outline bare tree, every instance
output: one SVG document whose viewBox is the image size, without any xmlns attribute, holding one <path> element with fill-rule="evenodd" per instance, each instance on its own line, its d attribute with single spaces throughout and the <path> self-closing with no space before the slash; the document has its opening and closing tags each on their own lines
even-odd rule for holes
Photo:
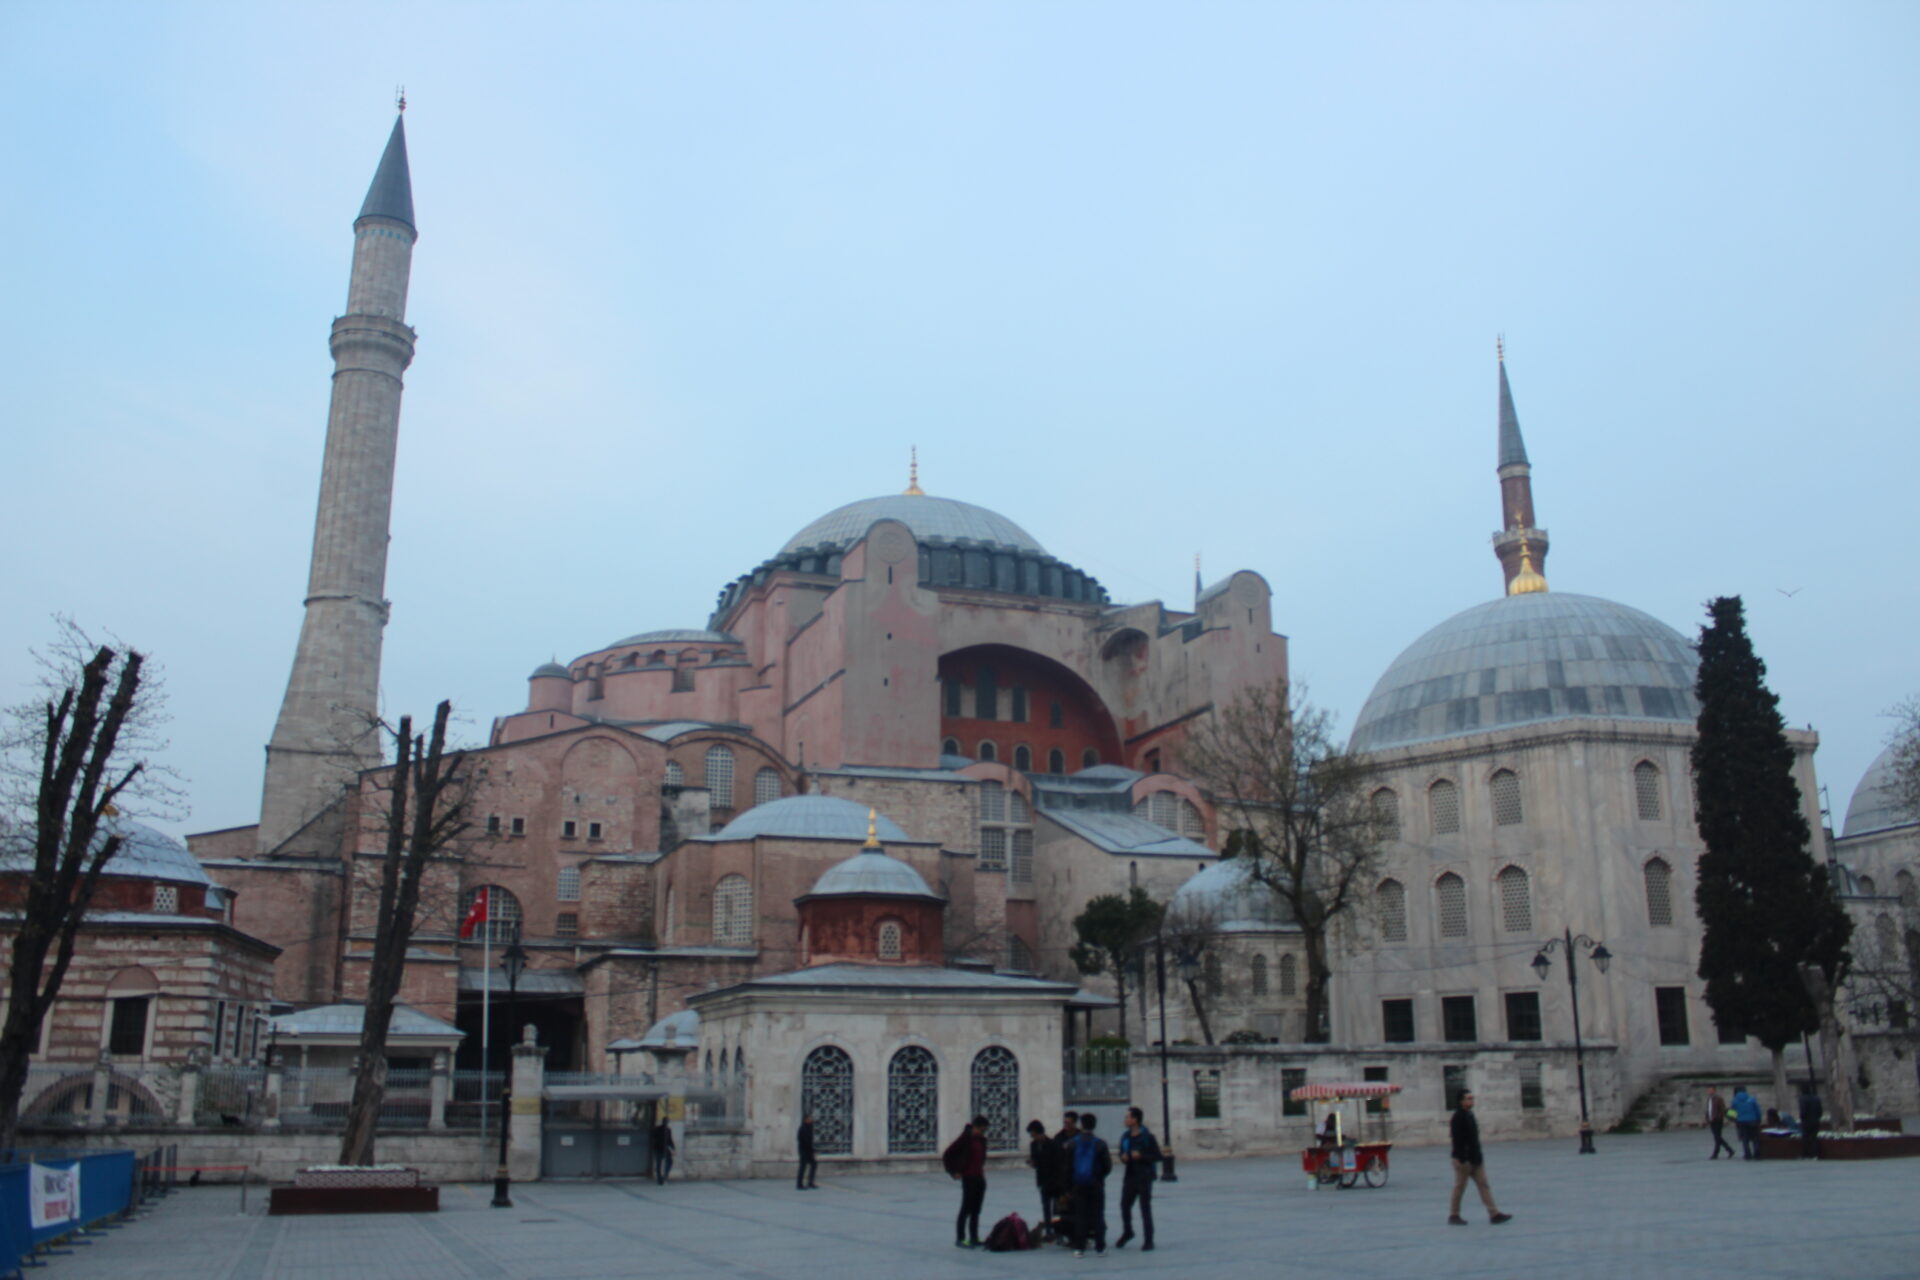
<svg viewBox="0 0 1920 1280">
<path fill-rule="evenodd" d="M 371 962 L 354 1085 L 341 1146 L 340 1164 L 372 1164 L 377 1121 L 384 1101 L 388 1068 L 386 1042 L 416 922 L 423 881 L 433 860 L 446 854 L 466 829 L 471 777 L 466 753 L 445 750 L 451 703 L 444 701 L 437 707 L 430 736 L 415 736 L 410 717 L 402 717 L 391 733 L 397 756 L 388 776 L 385 855 L 381 868 L 374 951 Z"/>
<path fill-rule="evenodd" d="M 73 958 L 78 936 L 100 880 L 127 838 L 118 820 L 122 807 L 138 799 L 162 804 L 173 795 L 166 770 L 153 768 L 149 756 L 164 745 L 152 734 L 162 718 L 159 688 L 147 677 L 145 656 L 135 650 L 92 641 L 74 624 L 62 621 L 62 637 L 41 657 L 46 695 L 10 710 L 5 744 L 6 817 L 0 819 L 0 869 L 27 873 L 24 891 L 6 905 L 17 914 L 6 982 L 7 1009 L 0 1035 L 0 1152 L 15 1147 L 19 1111 L 31 1057 Z"/>
<path fill-rule="evenodd" d="M 1892 773 L 1891 786 L 1893 797 L 1908 821 L 1920 821 L 1920 694 L 1915 694 L 1897 705 L 1889 712 L 1897 724 L 1890 737 Z"/>
<path fill-rule="evenodd" d="M 1846 978 L 1843 1007 L 1854 1023 L 1906 1046 L 1893 1050 L 1895 1059 L 1909 1061 L 1920 1076 L 1920 1020 L 1915 1019 L 1920 1007 L 1920 898 L 1910 887 L 1904 889 L 1897 903 L 1873 913 L 1871 930 L 1856 931 L 1856 959 Z"/>
<path fill-rule="evenodd" d="M 1328 1040 L 1329 939 L 1337 922 L 1359 901 L 1369 885 L 1385 831 L 1367 799 L 1368 773 L 1363 763 L 1334 744 L 1330 714 L 1307 701 L 1305 688 L 1278 682 L 1249 689 L 1193 731 L 1182 753 L 1184 767 L 1211 795 L 1220 812 L 1220 825 L 1230 831 L 1221 856 L 1244 859 L 1249 881 L 1271 890 L 1298 924 L 1306 956 L 1306 1041 Z"/>
<path fill-rule="evenodd" d="M 1206 1045 L 1216 1044 L 1210 1013 L 1214 994 L 1206 982 L 1204 973 L 1207 957 L 1216 955 L 1215 948 L 1220 940 L 1220 914 L 1215 904 L 1200 902 L 1169 904 L 1162 913 L 1157 933 L 1159 944 L 1179 969 L 1181 961 L 1200 964 L 1204 974 L 1199 978 L 1180 978 Z"/>
</svg>

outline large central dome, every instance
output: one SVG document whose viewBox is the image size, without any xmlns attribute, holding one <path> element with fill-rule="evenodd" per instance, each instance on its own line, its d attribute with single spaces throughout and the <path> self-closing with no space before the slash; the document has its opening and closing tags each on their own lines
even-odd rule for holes
<svg viewBox="0 0 1920 1280">
<path fill-rule="evenodd" d="M 915 494 L 894 494 L 852 502 L 829 512 L 808 524 L 784 544 L 782 555 L 805 547 L 844 549 L 862 537 L 876 520 L 891 519 L 905 524 L 919 540 L 939 539 L 949 541 L 969 539 L 1045 555 L 1045 549 L 1019 525 L 999 513 L 959 500 Z"/>
<path fill-rule="evenodd" d="M 1404 651 L 1382 676 L 1360 713 L 1349 745 L 1356 751 L 1371 751 L 1524 724 L 1576 717 L 1694 722 L 1699 711 L 1693 692 L 1697 656 L 1681 634 L 1645 613 L 1607 600 L 1567 593 L 1540 592 L 1507 596 L 1467 610 L 1433 628 Z"/>
</svg>

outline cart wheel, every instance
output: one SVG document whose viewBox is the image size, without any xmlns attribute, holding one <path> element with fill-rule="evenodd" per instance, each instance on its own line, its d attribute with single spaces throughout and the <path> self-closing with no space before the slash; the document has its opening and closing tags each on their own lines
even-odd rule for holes
<svg viewBox="0 0 1920 1280">
<path fill-rule="evenodd" d="M 1385 1161 L 1376 1155 L 1366 1159 L 1361 1172 L 1368 1187 L 1377 1188 L 1385 1185 L 1388 1180 L 1388 1167 Z"/>
<path fill-rule="evenodd" d="M 1339 1184 L 1342 1189 L 1351 1189 L 1358 1184 L 1360 1175 L 1359 1170 L 1349 1167 L 1342 1171 L 1340 1177 Z"/>
</svg>

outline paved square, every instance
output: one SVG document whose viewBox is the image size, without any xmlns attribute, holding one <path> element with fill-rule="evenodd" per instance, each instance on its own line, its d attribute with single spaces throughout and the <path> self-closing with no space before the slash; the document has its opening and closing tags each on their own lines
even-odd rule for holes
<svg viewBox="0 0 1920 1280">
<path fill-rule="evenodd" d="M 177 1192 L 147 1214 L 46 1267 L 45 1280 L 258 1280 L 330 1280 L 617 1277 L 859 1280 L 906 1275 L 932 1280 L 1101 1273 L 1229 1279 L 1296 1275 L 1379 1277 L 1661 1277 L 1914 1277 L 1920 1265 L 1920 1160 L 1832 1163 L 1709 1161 L 1704 1133 L 1601 1137 L 1599 1155 L 1577 1157 L 1573 1139 L 1488 1145 L 1488 1169 L 1497 1198 L 1516 1220 L 1493 1228 L 1468 1192 L 1469 1228 L 1444 1225 L 1450 1171 L 1444 1147 L 1403 1149 L 1385 1188 L 1309 1192 L 1295 1160 L 1252 1159 L 1183 1163 L 1178 1184 L 1158 1189 L 1159 1248 L 1144 1256 L 1132 1247 L 1077 1261 L 1061 1248 L 1015 1255 L 960 1251 L 951 1244 L 958 1190 L 939 1174 L 824 1179 L 818 1192 L 800 1193 L 782 1181 L 533 1184 L 515 1187 L 513 1210 L 492 1210 L 487 1185 L 446 1186 L 440 1215 L 266 1218 L 258 1191 L 242 1217 L 236 1187 Z M 1030 1217 L 1036 1197 L 1025 1168 L 991 1172 L 985 1224 L 1014 1209 Z M 1117 1233 L 1117 1178 L 1109 1193 L 1109 1223 Z"/>
</svg>

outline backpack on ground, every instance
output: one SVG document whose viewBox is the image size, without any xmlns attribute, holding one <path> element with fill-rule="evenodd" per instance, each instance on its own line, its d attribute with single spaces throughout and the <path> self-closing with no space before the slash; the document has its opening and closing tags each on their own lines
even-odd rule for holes
<svg viewBox="0 0 1920 1280">
<path fill-rule="evenodd" d="M 989 1233 L 985 1247 L 990 1251 L 998 1252 L 1028 1250 L 1032 1247 L 1030 1233 L 1022 1217 L 1017 1213 L 1010 1213 L 996 1223 Z"/>
<path fill-rule="evenodd" d="M 1073 1178 L 1075 1186 L 1091 1186 L 1099 1181 L 1098 1158 L 1098 1144 L 1091 1134 L 1083 1133 L 1075 1142 L 1072 1156 Z"/>
</svg>

